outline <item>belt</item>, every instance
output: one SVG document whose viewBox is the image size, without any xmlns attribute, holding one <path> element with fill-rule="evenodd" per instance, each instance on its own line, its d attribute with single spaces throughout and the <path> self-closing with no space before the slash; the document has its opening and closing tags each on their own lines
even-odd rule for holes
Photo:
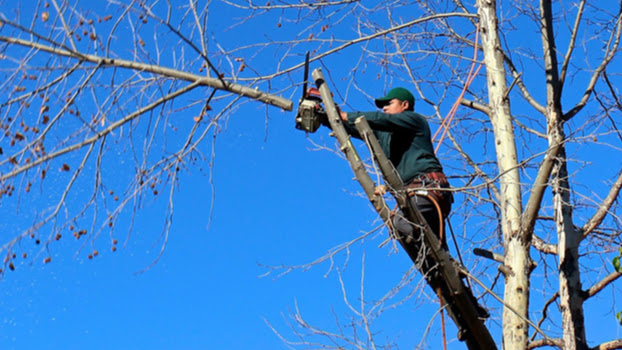
<svg viewBox="0 0 622 350">
<path fill-rule="evenodd" d="M 428 185 L 440 185 L 438 186 L 448 185 L 448 181 L 444 173 L 440 172 L 432 172 L 416 176 L 406 187 L 424 187 Z"/>
</svg>

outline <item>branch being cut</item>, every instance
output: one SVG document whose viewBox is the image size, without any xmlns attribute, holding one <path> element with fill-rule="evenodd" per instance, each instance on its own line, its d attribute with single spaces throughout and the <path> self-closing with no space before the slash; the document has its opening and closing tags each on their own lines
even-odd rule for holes
<svg viewBox="0 0 622 350">
<path fill-rule="evenodd" d="M 229 82 L 226 82 L 220 79 L 201 76 L 165 67 L 120 59 L 116 59 L 93 55 L 77 53 L 65 49 L 52 47 L 35 42 L 11 37 L 0 36 L 0 41 L 32 48 L 57 55 L 64 56 L 99 64 L 103 66 L 118 67 L 125 68 L 152 73 L 167 77 L 188 81 L 198 85 L 209 86 L 218 89 L 227 91 L 251 98 L 283 109 L 289 111 L 293 110 L 293 101 L 261 91 L 257 88 L 253 88 Z"/>
</svg>

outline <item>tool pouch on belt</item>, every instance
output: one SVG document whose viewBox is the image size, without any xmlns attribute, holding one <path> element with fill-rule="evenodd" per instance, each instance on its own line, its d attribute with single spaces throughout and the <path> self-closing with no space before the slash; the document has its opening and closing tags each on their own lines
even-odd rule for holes
<svg viewBox="0 0 622 350">
<path fill-rule="evenodd" d="M 442 172 L 433 172 L 418 176 L 410 183 L 406 187 L 406 191 L 411 195 L 426 195 L 435 201 L 436 201 L 440 208 L 444 219 L 449 215 L 453 201 L 453 195 L 448 191 L 433 190 L 432 188 L 449 188 L 450 186 L 446 177 Z"/>
</svg>

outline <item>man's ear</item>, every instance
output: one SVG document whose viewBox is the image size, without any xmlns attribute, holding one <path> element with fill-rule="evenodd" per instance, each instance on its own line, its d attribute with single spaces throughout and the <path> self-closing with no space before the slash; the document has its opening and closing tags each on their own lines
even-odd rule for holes
<svg viewBox="0 0 622 350">
<path fill-rule="evenodd" d="M 406 101 L 402 101 L 402 106 L 403 106 L 405 110 L 409 110 L 410 106 L 411 107 L 408 101 L 404 100 Z"/>
</svg>

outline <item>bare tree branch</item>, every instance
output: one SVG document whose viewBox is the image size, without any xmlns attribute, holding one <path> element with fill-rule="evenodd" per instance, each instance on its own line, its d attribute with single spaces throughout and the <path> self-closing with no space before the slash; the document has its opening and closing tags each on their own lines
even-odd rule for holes
<svg viewBox="0 0 622 350">
<path fill-rule="evenodd" d="M 195 82 L 163 97 L 149 105 L 113 123 L 105 129 L 99 132 L 95 135 L 83 141 L 66 147 L 62 149 L 39 158 L 6 174 L 0 175 L 0 182 L 4 181 L 43 163 L 49 160 L 92 144 L 104 137 L 119 127 L 132 120 L 170 100 L 175 98 L 199 86 L 200 82 Z"/>
<path fill-rule="evenodd" d="M 293 102 L 284 98 L 260 91 L 261 90 L 229 82 L 224 83 L 222 79 L 205 77 L 169 68 L 132 61 L 108 58 L 94 55 L 82 54 L 68 51 L 64 49 L 51 47 L 35 42 L 10 37 L 0 36 L 0 41 L 32 48 L 53 54 L 70 57 L 89 62 L 100 64 L 103 66 L 128 68 L 134 70 L 148 72 L 161 75 L 166 77 L 188 81 L 198 85 L 209 86 L 217 89 L 229 91 L 238 94 L 291 111 L 293 107 Z"/>
<path fill-rule="evenodd" d="M 588 289 L 585 293 L 585 299 L 592 297 L 601 291 L 607 286 L 615 281 L 622 276 L 622 273 L 618 272 L 619 271 L 614 271 Z"/>
<path fill-rule="evenodd" d="M 607 51 L 605 56 L 599 66 L 594 71 L 581 100 L 570 110 L 564 114 L 563 119 L 568 120 L 572 118 L 584 108 L 593 92 L 596 84 L 600 76 L 605 70 L 614 57 L 618 50 L 622 28 L 622 8 L 615 22 L 616 31 L 612 31 L 611 36 L 607 45 Z"/>
<path fill-rule="evenodd" d="M 586 0 L 582 0 L 578 8 L 575 22 L 570 39 L 567 50 L 560 72 L 560 77 L 559 81 L 563 87 L 566 76 L 570 59 L 574 50 L 579 28 L 584 10 Z"/>
<path fill-rule="evenodd" d="M 529 343 L 527 349 L 535 349 L 540 347 L 549 346 L 553 346 L 562 349 L 563 347 L 563 343 L 561 339 L 556 338 L 554 339 L 540 339 L 533 341 Z"/>
<path fill-rule="evenodd" d="M 547 243 L 536 235 L 534 234 L 532 237 L 532 245 L 541 252 L 549 254 L 557 254 L 557 246 L 553 244 L 549 244 Z"/>
<path fill-rule="evenodd" d="M 622 189 L 622 171 L 619 171 L 618 178 L 614 182 L 611 187 L 609 193 L 599 206 L 598 210 L 594 214 L 584 225 L 581 229 L 584 238 L 588 236 L 591 232 L 601 224 L 605 217 L 609 212 L 611 207 L 617 199 L 621 189 Z"/>
<path fill-rule="evenodd" d="M 607 350 L 622 349 L 622 339 L 618 339 L 616 340 L 615 340 L 603 343 L 589 349 L 592 350 Z"/>
</svg>

